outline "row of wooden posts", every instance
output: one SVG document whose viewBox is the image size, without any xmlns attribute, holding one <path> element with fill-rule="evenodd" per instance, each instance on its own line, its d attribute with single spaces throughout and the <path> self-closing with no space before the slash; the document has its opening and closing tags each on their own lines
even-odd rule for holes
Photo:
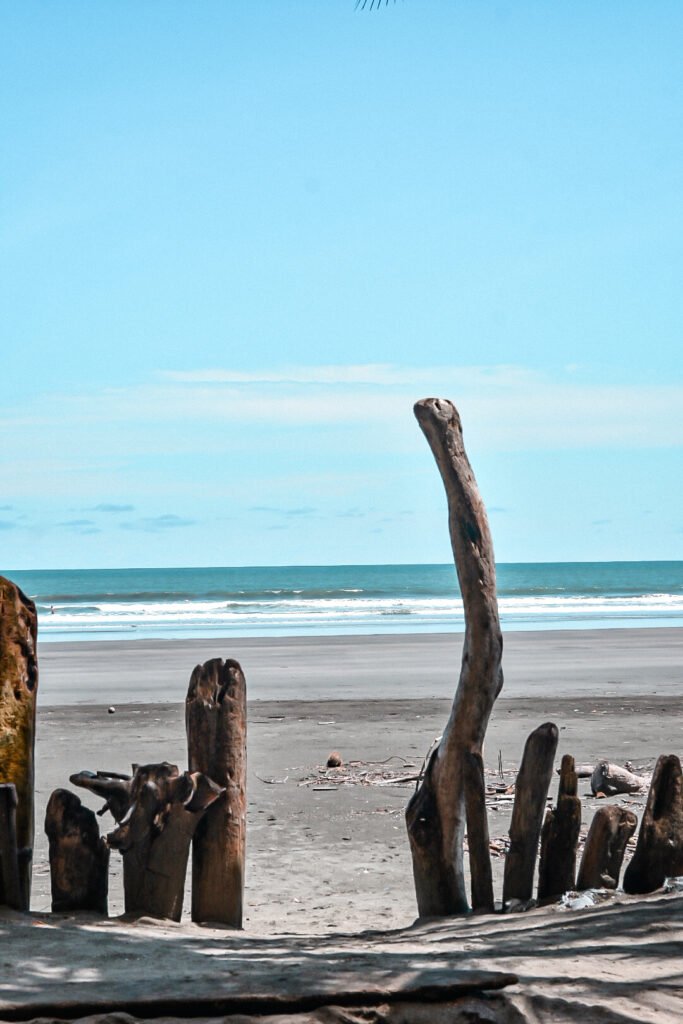
<svg viewBox="0 0 683 1024">
<path fill-rule="evenodd" d="M 110 849 L 121 851 L 123 863 L 125 913 L 180 920 L 190 846 L 192 850 L 192 920 L 216 922 L 238 928 L 242 927 L 246 836 L 246 682 L 238 661 L 213 659 L 193 670 L 186 699 L 186 724 L 189 769 L 183 772 L 168 762 L 134 767 L 131 776 L 107 771 L 81 771 L 71 776 L 70 781 L 106 800 L 99 814 L 110 811 L 117 827 L 105 838 L 101 836 L 96 816 L 72 791 L 59 788 L 50 795 L 44 825 L 48 838 L 53 912 L 85 910 L 107 915 Z M 10 581 L 0 577 L 0 888 L 0 904 L 19 910 L 29 910 L 34 829 L 33 772 L 38 675 L 36 653 L 37 622 L 34 604 Z"/>
<path fill-rule="evenodd" d="M 188 772 L 167 763 L 135 767 L 130 777 L 109 772 L 80 772 L 70 781 L 103 797 L 118 826 L 103 842 L 94 816 L 73 793 L 58 789 L 49 800 L 47 816 L 54 910 L 85 908 L 106 912 L 109 848 L 119 849 L 123 855 L 125 910 L 179 919 L 190 843 L 193 847 L 192 918 L 240 927 L 242 920 L 246 818 L 246 702 L 244 676 L 237 662 L 215 659 L 194 670 L 187 698 Z M 469 911 L 464 855 L 465 833 L 468 841 L 472 909 L 492 912 L 494 905 L 482 748 L 489 717 L 503 683 L 501 633 L 498 612 L 494 555 L 487 514 L 465 451 L 459 414 L 449 401 L 427 398 L 415 405 L 415 414 L 436 459 L 447 493 L 450 537 L 464 606 L 465 630 L 460 677 L 446 729 L 429 758 L 406 812 L 419 916 L 455 915 Z M 36 653 L 37 620 L 34 606 L 13 583 L 0 577 L 0 903 L 24 909 L 29 906 L 33 831 L 33 754 L 38 671 Z M 557 727 L 547 722 L 528 738 L 517 781 L 502 894 L 503 910 L 529 903 L 540 836 L 539 899 L 551 900 L 574 887 L 581 812 L 573 758 L 563 757 L 557 805 L 543 819 L 557 745 Z M 683 778 L 679 758 L 671 754 L 657 761 L 633 859 L 625 872 L 624 887 L 634 893 L 655 891 L 667 876 L 683 874 Z M 588 835 L 577 885 L 616 887 L 626 845 L 636 826 L 635 815 L 622 807 L 599 808 Z"/>
</svg>

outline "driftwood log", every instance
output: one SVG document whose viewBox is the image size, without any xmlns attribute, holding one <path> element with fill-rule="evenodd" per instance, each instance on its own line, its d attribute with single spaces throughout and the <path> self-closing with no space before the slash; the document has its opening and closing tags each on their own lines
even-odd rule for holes
<svg viewBox="0 0 683 1024">
<path fill-rule="evenodd" d="M 683 874 L 683 775 L 679 758 L 675 755 L 661 755 L 656 764 L 642 819 L 635 852 L 625 871 L 623 885 L 625 891 L 632 894 L 642 894 L 652 892 L 661 886 L 666 878 Z"/>
<path fill-rule="evenodd" d="M 581 801 L 577 794 L 577 778 L 574 766 L 574 757 L 565 754 L 562 759 L 557 806 L 547 811 L 541 834 L 541 850 L 539 862 L 538 889 L 538 899 L 540 903 L 558 899 L 566 892 L 573 890 L 575 885 L 577 847 L 581 823 Z"/>
<path fill-rule="evenodd" d="M 509 833 L 510 845 L 505 859 L 503 890 L 503 909 L 518 903 L 525 904 L 532 898 L 534 873 L 540 835 L 548 790 L 552 775 L 554 759 L 559 735 L 557 727 L 552 723 L 545 723 L 532 732 L 526 742 L 515 788 L 515 796 Z"/>
<path fill-rule="evenodd" d="M 459 414 L 450 402 L 432 398 L 419 401 L 413 410 L 434 455 L 445 486 L 448 504 L 450 537 L 464 606 L 465 632 L 460 676 L 449 720 L 439 744 L 429 758 L 426 770 L 406 811 L 419 916 L 424 917 L 465 913 L 468 908 L 463 861 L 463 840 L 466 826 L 470 846 L 477 853 L 471 860 L 474 909 L 490 909 L 491 899 L 487 817 L 478 764 L 490 713 L 503 684 L 502 661 L 502 639 L 497 606 L 494 552 L 485 508 L 465 451 Z"/>
<path fill-rule="evenodd" d="M 28 910 L 28 904 L 21 880 L 20 863 L 17 843 L 16 822 L 16 812 L 17 802 L 16 789 L 13 784 L 0 784 L 0 904 L 18 910 Z"/>
<path fill-rule="evenodd" d="M 105 808 L 111 810 L 119 826 L 107 836 L 108 847 L 120 850 L 123 856 L 124 904 L 126 913 L 181 920 L 185 878 L 192 835 L 203 814 L 223 793 L 223 789 L 201 773 L 180 773 L 177 766 L 165 762 L 137 767 L 132 777 L 103 773 L 81 772 L 71 776 L 71 783 L 91 790 L 106 799 Z"/>
<path fill-rule="evenodd" d="M 580 891 L 593 888 L 617 889 L 621 868 L 627 843 L 635 831 L 638 817 L 631 811 L 616 804 L 597 808 L 587 836 L 577 880 L 576 888 Z"/>
<path fill-rule="evenodd" d="M 246 840 L 246 811 L 247 719 L 245 678 L 238 661 L 213 659 L 193 669 L 185 705 L 189 771 L 204 773 L 225 790 L 225 796 L 214 803 L 198 826 L 192 842 L 192 920 L 198 922 L 218 922 L 237 928 L 242 928 Z"/>
<path fill-rule="evenodd" d="M 22 907 L 28 909 L 30 901 L 32 851 L 34 838 L 34 759 L 36 703 L 38 686 L 37 641 L 37 617 L 34 603 L 11 581 L 0 576 L 0 784 L 12 784 L 16 791 L 16 843 Z"/>
<path fill-rule="evenodd" d="M 640 792 L 646 788 L 648 779 L 634 773 L 625 767 L 603 760 L 596 765 L 591 776 L 591 788 L 593 795 L 603 794 L 607 796 Z"/>
<path fill-rule="evenodd" d="M 49 857 L 51 880 L 52 912 L 91 911 L 107 916 L 109 849 L 100 832 L 94 812 L 84 806 L 76 795 L 65 789 L 57 789 L 52 793 L 46 809 L 45 828 L 49 843 Z"/>
</svg>

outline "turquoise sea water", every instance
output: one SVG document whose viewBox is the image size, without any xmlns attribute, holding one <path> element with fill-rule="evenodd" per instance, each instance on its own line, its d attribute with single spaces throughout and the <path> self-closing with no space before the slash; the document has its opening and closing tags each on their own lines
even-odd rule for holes
<svg viewBox="0 0 683 1024">
<path fill-rule="evenodd" d="M 6 573 L 37 603 L 41 641 L 62 640 L 349 634 L 447 631 L 463 629 L 463 611 L 455 571 L 452 565 L 342 566 L 20 571 Z M 527 629 L 683 625 L 683 562 L 625 562 L 613 563 L 499 564 L 498 589 L 502 625 L 508 630 Z"/>
</svg>

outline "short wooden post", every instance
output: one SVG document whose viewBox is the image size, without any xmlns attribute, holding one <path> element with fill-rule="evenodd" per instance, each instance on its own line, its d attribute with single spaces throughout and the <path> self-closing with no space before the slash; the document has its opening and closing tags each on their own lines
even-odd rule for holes
<svg viewBox="0 0 683 1024">
<path fill-rule="evenodd" d="M 99 826 L 94 812 L 83 805 L 76 795 L 65 789 L 57 789 L 52 793 L 46 809 L 45 828 L 49 843 L 49 857 L 51 880 L 52 912 L 90 911 L 107 916 L 109 849 L 99 830 Z"/>
<path fill-rule="evenodd" d="M 492 913 L 495 909 L 487 814 L 486 809 L 486 791 L 483 759 L 481 754 L 465 751 L 463 764 L 464 779 L 467 834 L 471 883 L 471 893 L 472 911 L 482 913 Z"/>
<path fill-rule="evenodd" d="M 34 838 L 34 758 L 36 702 L 38 685 L 37 642 L 37 617 L 34 603 L 11 581 L 0 575 L 0 784 L 13 784 L 16 790 L 16 838 L 18 866 L 23 906 L 28 909 L 30 899 L 32 854 Z"/>
<path fill-rule="evenodd" d="M 655 767 L 634 855 L 625 871 L 623 885 L 625 891 L 632 894 L 642 894 L 652 892 L 661 886 L 666 877 L 683 875 L 683 775 L 679 758 L 674 754 L 660 756 Z"/>
<path fill-rule="evenodd" d="M 512 902 L 526 903 L 532 898 L 534 873 L 540 833 L 559 735 L 557 727 L 552 723 L 545 723 L 532 732 L 526 742 L 521 765 L 517 778 L 510 830 L 510 846 L 505 859 L 503 890 L 503 906 L 506 910 Z"/>
<path fill-rule="evenodd" d="M 637 823 L 637 817 L 633 812 L 617 805 L 609 805 L 598 808 L 595 814 L 587 836 L 577 880 L 576 888 L 580 891 L 591 888 L 617 889 L 621 868 L 627 843 L 635 831 Z"/>
<path fill-rule="evenodd" d="M 245 678 L 238 661 L 213 659 L 193 669 L 186 700 L 186 725 L 189 770 L 203 773 L 225 789 L 225 796 L 214 804 L 197 828 L 192 844 L 192 920 L 198 922 L 218 922 L 237 928 L 242 928 L 244 891 L 246 838 L 246 816 L 247 714 Z"/>
<path fill-rule="evenodd" d="M 547 811 L 541 834 L 541 850 L 539 863 L 538 902 L 549 902 L 574 889 L 576 866 L 576 855 L 581 822 L 581 802 L 577 794 L 577 778 L 574 768 L 574 757 L 565 754 L 562 759 L 557 806 Z"/>
<path fill-rule="evenodd" d="M 17 803 L 16 790 L 14 784 L 0 784 L 0 906 L 4 905 L 16 910 L 29 910 L 26 895 L 22 888 L 17 844 L 16 825 L 16 809 Z"/>
</svg>

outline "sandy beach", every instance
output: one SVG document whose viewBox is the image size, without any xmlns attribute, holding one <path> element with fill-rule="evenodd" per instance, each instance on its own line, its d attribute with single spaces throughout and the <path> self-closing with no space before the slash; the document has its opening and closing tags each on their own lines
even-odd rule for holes
<svg viewBox="0 0 683 1024">
<path fill-rule="evenodd" d="M 237 657 L 245 669 L 249 691 L 249 815 L 246 928 L 257 933 L 346 931 L 407 926 L 416 913 L 403 810 L 414 783 L 382 784 L 381 773 L 411 776 L 446 721 L 459 669 L 461 635 L 404 636 L 70 643 L 42 645 L 36 780 L 36 837 L 32 909 L 45 912 L 50 905 L 47 847 L 42 827 L 46 802 L 54 787 L 67 786 L 70 773 L 84 768 L 128 771 L 130 764 L 164 760 L 186 765 L 183 699 L 193 665 L 212 656 Z M 683 721 L 683 629 L 636 629 L 510 633 L 505 637 L 505 685 L 490 722 L 485 753 L 486 769 L 495 777 L 500 753 L 507 779 L 513 781 L 527 734 L 541 722 L 551 720 L 561 729 L 558 756 L 571 752 L 580 763 L 605 757 L 649 770 L 659 753 L 680 752 Z M 339 750 L 355 781 L 338 785 L 321 770 L 331 750 Z M 110 914 L 122 912 L 120 857 L 112 855 Z M 490 810 L 491 838 L 505 837 L 510 803 L 501 802 Z M 588 796 L 584 803 L 584 831 L 597 802 Z M 504 858 L 494 857 L 498 894 Z M 107 814 L 101 827 L 107 832 L 113 824 Z M 636 813 L 643 800 L 628 798 Z"/>
</svg>

